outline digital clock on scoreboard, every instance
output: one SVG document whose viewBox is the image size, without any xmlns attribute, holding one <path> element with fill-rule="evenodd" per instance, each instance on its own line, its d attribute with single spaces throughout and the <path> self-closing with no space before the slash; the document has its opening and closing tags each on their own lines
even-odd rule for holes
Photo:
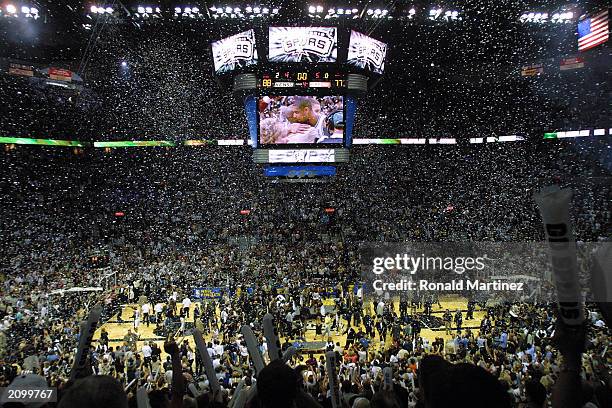
<svg viewBox="0 0 612 408">
<path fill-rule="evenodd" d="M 258 81 L 258 88 L 311 88 L 315 89 L 320 88 L 324 89 L 339 88 L 344 88 L 346 85 L 346 79 L 345 74 L 336 72 L 324 71 L 317 71 L 313 72 L 303 71 L 278 71 L 274 72 L 261 74 Z"/>
</svg>

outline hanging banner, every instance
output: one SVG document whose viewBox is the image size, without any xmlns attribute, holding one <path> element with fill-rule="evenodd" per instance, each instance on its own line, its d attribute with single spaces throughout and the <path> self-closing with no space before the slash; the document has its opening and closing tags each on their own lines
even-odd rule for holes
<svg viewBox="0 0 612 408">
<path fill-rule="evenodd" d="M 49 78 L 55 80 L 62 81 L 71 82 L 72 78 L 72 71 L 58 68 L 50 67 L 49 70 Z"/>
<path fill-rule="evenodd" d="M 34 68 L 31 66 L 21 65 L 23 64 L 10 63 L 8 70 L 8 73 L 11 75 L 23 76 L 32 77 L 34 76 Z"/>
<path fill-rule="evenodd" d="M 523 66 L 521 70 L 521 76 L 536 76 L 541 74 L 544 72 L 543 65 L 541 64 L 532 64 L 534 65 Z"/>
<path fill-rule="evenodd" d="M 560 70 L 562 71 L 569 70 L 580 69 L 585 67 L 585 63 L 583 58 L 579 57 L 575 57 L 571 58 L 565 58 L 561 60 L 560 65 Z"/>
</svg>

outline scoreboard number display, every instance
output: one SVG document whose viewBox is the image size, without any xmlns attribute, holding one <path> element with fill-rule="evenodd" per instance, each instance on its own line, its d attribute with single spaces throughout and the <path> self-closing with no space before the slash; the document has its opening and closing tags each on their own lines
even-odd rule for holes
<svg viewBox="0 0 612 408">
<path fill-rule="evenodd" d="M 277 71 L 275 72 L 261 74 L 258 83 L 258 88 L 324 88 L 346 88 L 346 78 L 345 74 L 336 72 L 322 71 L 311 72 L 305 71 Z"/>
</svg>

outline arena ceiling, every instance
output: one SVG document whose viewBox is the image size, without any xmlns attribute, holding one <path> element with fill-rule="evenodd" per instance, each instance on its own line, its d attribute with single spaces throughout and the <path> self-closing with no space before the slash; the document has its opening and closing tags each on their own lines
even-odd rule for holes
<svg viewBox="0 0 612 408">
<path fill-rule="evenodd" d="M 277 12 L 251 21 L 247 18 L 214 18 L 210 10 L 215 7 L 229 7 L 245 9 L 251 5 L 255 6 L 255 2 L 242 0 L 196 1 L 160 0 L 156 1 L 108 0 L 103 1 L 63 0 L 0 0 L 0 10 L 13 3 L 17 9 L 28 6 L 40 9 L 40 17 L 36 21 L 25 18 L 6 18 L 6 11 L 0 14 L 0 57 L 5 57 L 43 62 L 78 59 L 85 51 L 89 42 L 104 34 L 96 23 L 103 19 L 107 25 L 118 26 L 122 29 L 138 29 L 154 19 L 144 21 L 137 16 L 138 6 L 160 7 L 160 17 L 154 21 L 158 24 L 162 23 L 190 24 L 204 32 L 212 25 L 228 31 L 251 24 L 281 23 L 292 24 L 311 24 L 317 21 L 308 11 L 316 6 L 323 10 L 338 8 L 357 10 L 357 15 L 335 20 L 339 24 L 362 23 L 369 18 L 367 11 L 376 9 L 387 10 L 389 16 L 396 19 L 370 19 L 369 26 L 384 32 L 385 25 L 407 24 L 398 17 L 407 13 L 411 9 L 416 9 L 418 14 L 425 15 L 434 6 L 461 11 L 467 16 L 475 16 L 492 21 L 516 20 L 521 13 L 540 10 L 551 12 L 565 8 L 573 9 L 583 12 L 601 6 L 601 0 L 579 0 L 572 2 L 560 0 L 545 1 L 541 0 L 463 0 L 438 2 L 419 0 L 414 1 L 404 0 L 300 0 L 296 1 L 278 0 L 262 0 L 257 3 Z M 188 6 L 200 9 L 200 17 L 194 20 L 173 18 L 175 7 L 183 8 Z M 113 7 L 115 17 L 109 18 L 91 13 L 91 6 Z"/>
</svg>

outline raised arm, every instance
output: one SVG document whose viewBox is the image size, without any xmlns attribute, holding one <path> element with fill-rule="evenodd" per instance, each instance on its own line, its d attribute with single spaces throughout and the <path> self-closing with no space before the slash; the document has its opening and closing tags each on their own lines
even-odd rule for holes
<svg viewBox="0 0 612 408">
<path fill-rule="evenodd" d="M 183 398 L 185 394 L 185 383 L 183 375 L 180 355 L 178 346 L 174 340 L 169 340 L 164 345 L 164 351 L 171 356 L 172 366 L 172 395 L 170 403 L 170 408 L 182 408 L 183 404 Z"/>
</svg>

